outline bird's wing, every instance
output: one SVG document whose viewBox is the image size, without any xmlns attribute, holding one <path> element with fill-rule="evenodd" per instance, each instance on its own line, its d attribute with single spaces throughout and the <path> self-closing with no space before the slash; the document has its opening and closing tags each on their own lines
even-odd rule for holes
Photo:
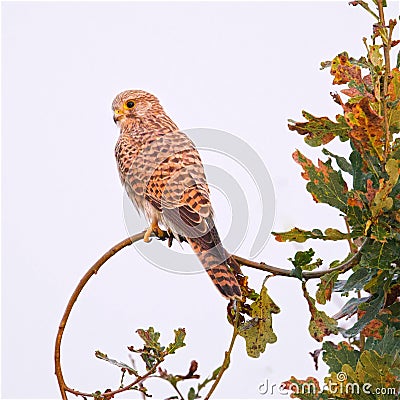
<svg viewBox="0 0 400 400">
<path fill-rule="evenodd" d="M 200 233 L 206 231 L 208 226 L 212 221 L 212 209 L 209 196 L 209 190 L 200 156 L 193 143 L 183 132 L 175 131 L 167 134 L 153 141 L 141 154 L 153 154 L 152 161 L 152 173 L 147 183 L 145 197 L 155 208 L 161 212 L 166 220 L 172 224 L 171 228 L 178 233 L 187 237 L 196 236 Z"/>
</svg>

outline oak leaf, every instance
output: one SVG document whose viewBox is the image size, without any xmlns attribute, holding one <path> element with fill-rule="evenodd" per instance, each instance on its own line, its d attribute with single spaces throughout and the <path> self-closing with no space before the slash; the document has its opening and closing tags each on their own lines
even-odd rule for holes
<svg viewBox="0 0 400 400">
<path fill-rule="evenodd" d="M 362 83 L 361 71 L 360 67 L 351 63 L 348 56 L 347 52 L 343 52 L 334 58 L 331 63 L 331 68 L 330 72 L 334 77 L 333 84 L 345 84 L 351 81 L 354 81 L 358 83 Z"/>
<path fill-rule="evenodd" d="M 309 331 L 311 335 L 316 341 L 321 342 L 325 336 L 338 333 L 337 321 L 329 316 L 324 312 L 317 309 L 315 305 L 315 300 L 311 297 L 307 291 L 304 282 L 302 286 L 304 296 L 307 301 L 311 315 L 309 326 Z"/>
<path fill-rule="evenodd" d="M 379 116 L 370 106 L 370 102 L 367 97 L 364 97 L 357 103 L 352 104 L 348 103 L 344 104 L 345 118 L 347 123 L 351 128 L 349 135 L 357 150 L 362 154 L 369 153 L 376 156 L 381 160 L 383 159 L 383 146 L 384 140 L 383 117 Z"/>
<path fill-rule="evenodd" d="M 336 118 L 337 122 L 334 122 L 327 117 L 316 117 L 305 111 L 302 112 L 303 117 L 307 119 L 307 122 L 296 122 L 290 119 L 288 127 L 290 131 L 296 131 L 301 135 L 305 136 L 304 140 L 308 144 L 313 147 L 319 146 L 328 143 L 337 136 L 339 136 L 341 141 L 345 141 L 348 140 L 348 133 L 350 128 L 342 115 L 337 115 Z"/>
<path fill-rule="evenodd" d="M 276 343 L 277 338 L 272 328 L 272 313 L 276 314 L 280 312 L 279 308 L 268 295 L 267 289 L 264 285 L 258 298 L 258 299 L 251 304 L 251 315 L 252 319 L 241 324 L 238 329 L 238 334 L 245 339 L 247 353 L 250 357 L 257 358 L 265 351 L 266 345 L 268 343 Z"/>
</svg>

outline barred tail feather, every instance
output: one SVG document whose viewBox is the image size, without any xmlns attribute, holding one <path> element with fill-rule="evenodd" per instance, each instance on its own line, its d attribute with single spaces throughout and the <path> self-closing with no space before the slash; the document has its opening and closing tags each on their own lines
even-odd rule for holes
<svg viewBox="0 0 400 400">
<path fill-rule="evenodd" d="M 211 239 L 219 238 L 214 226 L 209 233 L 208 231 L 204 236 L 197 238 L 188 238 L 188 241 L 216 287 L 225 298 L 232 299 L 241 299 L 242 297 L 241 290 L 236 278 L 230 269 L 229 265 L 230 261 L 230 257 L 220 243 L 216 243 Z M 205 242 L 209 244 L 208 248 L 203 247 Z"/>
<path fill-rule="evenodd" d="M 229 299 L 236 299 L 241 300 L 242 296 L 240 287 L 234 275 L 228 268 L 227 264 L 219 264 L 221 265 L 216 265 L 206 268 L 207 272 L 214 284 L 223 296 Z"/>
</svg>

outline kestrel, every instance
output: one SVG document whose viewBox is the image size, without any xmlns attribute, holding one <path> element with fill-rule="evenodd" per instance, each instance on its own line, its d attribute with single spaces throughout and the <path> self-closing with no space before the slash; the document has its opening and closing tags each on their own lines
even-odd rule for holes
<svg viewBox="0 0 400 400">
<path fill-rule="evenodd" d="M 235 262 L 223 247 L 213 219 L 213 210 L 211 205 L 208 187 L 201 158 L 194 144 L 176 125 L 168 116 L 155 96 L 142 90 L 128 90 L 117 95 L 112 104 L 115 123 L 120 127 L 120 135 L 115 148 L 115 153 L 120 177 L 129 197 L 138 211 L 144 214 L 150 225 L 145 234 L 144 241 L 148 242 L 152 233 L 161 234 L 160 222 L 174 238 L 184 237 L 191 246 L 214 283 L 225 298 L 232 299 L 241 299 L 240 287 L 231 269 L 235 270 L 237 266 Z"/>
</svg>

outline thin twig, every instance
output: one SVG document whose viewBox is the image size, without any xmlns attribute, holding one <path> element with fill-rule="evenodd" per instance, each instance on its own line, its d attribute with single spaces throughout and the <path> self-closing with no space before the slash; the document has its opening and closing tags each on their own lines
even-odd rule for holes
<svg viewBox="0 0 400 400">
<path fill-rule="evenodd" d="M 175 389 L 177 393 L 180 398 L 180 400 L 184 400 L 184 398 L 182 394 L 175 383 L 175 385 L 172 384 L 173 388 Z"/>
<path fill-rule="evenodd" d="M 153 367 L 142 376 L 139 377 L 134 381 L 126 386 L 123 387 L 113 391 L 105 392 L 101 395 L 105 398 L 110 398 L 116 394 L 121 393 L 125 391 L 130 390 L 133 386 L 137 385 L 145 380 L 156 371 L 159 366 L 162 362 L 163 361 L 158 361 Z M 64 390 L 67 392 L 74 394 L 77 396 L 92 397 L 94 397 L 93 393 L 87 393 L 81 392 L 77 390 L 69 388 L 70 387 L 65 386 Z"/>
<path fill-rule="evenodd" d="M 228 349 L 225 353 L 225 356 L 223 362 L 216 378 L 211 387 L 209 391 L 203 400 L 208 400 L 218 385 L 224 373 L 228 369 L 230 362 L 230 358 L 234 345 L 236 339 L 238 335 L 238 326 L 240 313 L 239 306 L 240 303 L 237 302 L 237 306 L 235 318 L 233 328 L 233 332 L 230 344 Z"/>
<path fill-rule="evenodd" d="M 172 382 L 169 382 L 174 389 L 177 393 L 179 397 L 180 400 L 184 400 L 184 398 L 182 394 L 179 389 L 178 390 L 177 384 L 173 384 Z M 160 376 L 152 376 L 155 378 L 159 378 L 165 380 L 167 379 L 165 379 Z"/>
<path fill-rule="evenodd" d="M 174 389 L 177 393 L 179 397 L 180 400 L 184 400 L 184 398 L 182 394 L 178 388 L 177 385 L 178 382 L 174 383 L 176 384 L 173 383 L 169 380 L 160 375 L 154 375 L 148 378 L 151 379 L 155 379 L 153 378 L 160 379 L 169 383 Z"/>
<path fill-rule="evenodd" d="M 385 131 L 385 142 L 384 161 L 386 161 L 390 151 L 391 133 L 390 133 L 387 109 L 387 102 L 388 88 L 390 71 L 390 56 L 391 38 L 391 34 L 392 30 L 390 30 L 390 34 L 385 38 L 384 38 L 381 32 L 381 35 L 384 53 L 385 65 L 383 92 L 382 102 Z M 387 32 L 386 29 L 385 19 L 382 0 L 377 0 L 377 4 L 379 13 L 379 23 L 383 32 Z"/>
</svg>

